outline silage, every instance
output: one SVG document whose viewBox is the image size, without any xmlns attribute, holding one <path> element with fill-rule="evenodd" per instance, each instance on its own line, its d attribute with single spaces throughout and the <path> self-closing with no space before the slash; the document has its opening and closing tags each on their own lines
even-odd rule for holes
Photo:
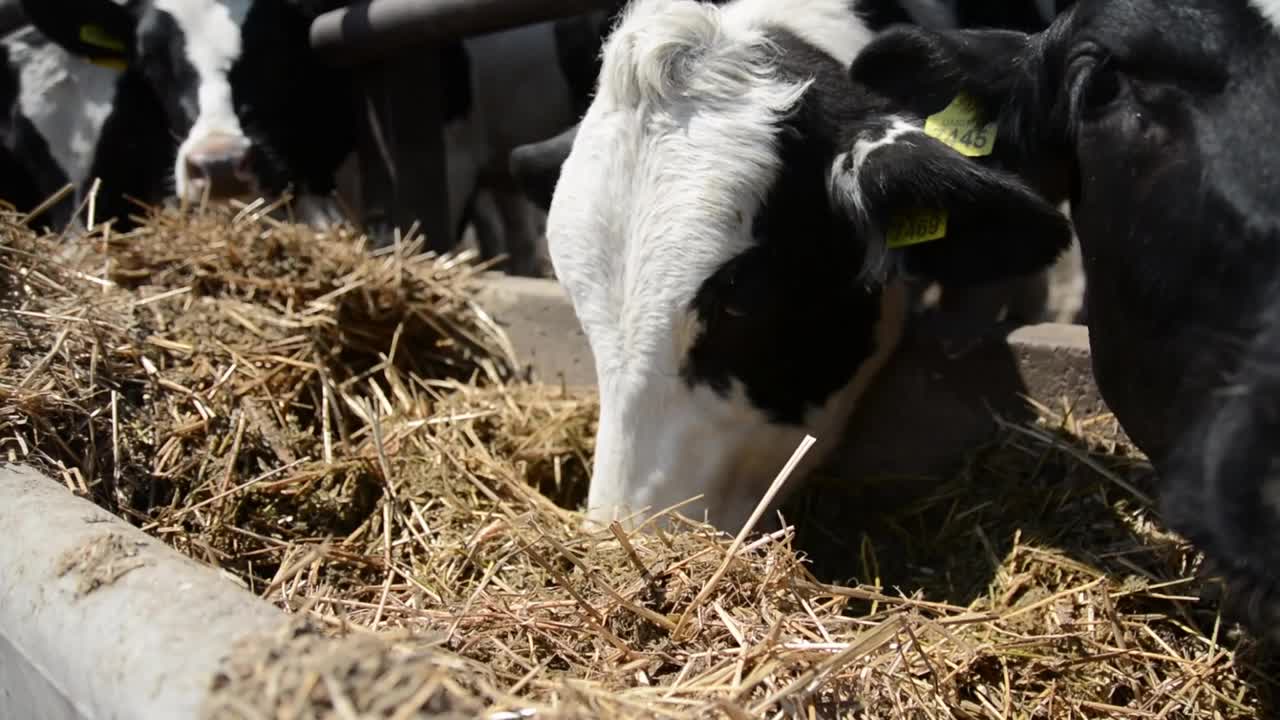
<svg viewBox="0 0 1280 720">
<path fill-rule="evenodd" d="M 957 473 L 863 524 L 841 508 L 859 504 L 859 484 L 843 477 L 820 480 L 786 507 L 792 527 L 748 539 L 731 555 L 732 539 L 680 518 L 677 531 L 584 530 L 573 508 L 583 499 L 594 430 L 592 394 L 526 382 L 503 333 L 472 299 L 481 269 L 464 257 L 426 255 L 412 238 L 375 253 L 352 231 L 315 232 L 245 210 L 155 213 L 133 234 L 98 231 L 76 241 L 36 235 L 1 217 L 0 445 L 10 461 L 30 463 L 201 561 L 229 571 L 246 588 L 291 613 L 294 622 L 274 637 L 250 639 L 217 680 L 208 717 L 475 717 L 504 710 L 508 717 L 1136 717 L 1207 718 L 1254 717 L 1271 702 L 1273 683 L 1254 644 L 1231 632 L 1201 600 L 1195 553 L 1159 526 L 1142 483 L 1142 459 L 1109 441 L 1114 422 L 1043 409 L 1037 426 L 1008 425 Z M 844 563 L 824 559 L 819 577 L 805 558 L 819 548 Z"/>
</svg>

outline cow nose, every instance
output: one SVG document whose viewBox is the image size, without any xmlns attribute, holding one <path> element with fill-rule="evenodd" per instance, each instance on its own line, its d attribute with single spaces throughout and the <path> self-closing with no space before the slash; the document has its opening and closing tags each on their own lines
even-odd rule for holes
<svg viewBox="0 0 1280 720">
<path fill-rule="evenodd" d="M 253 175 L 249 163 L 249 143 L 242 139 L 228 135 L 211 135 L 192 147 L 186 158 L 187 176 L 199 195 L 203 195 L 207 189 L 210 197 L 216 199 L 242 196 L 252 191 Z"/>
</svg>

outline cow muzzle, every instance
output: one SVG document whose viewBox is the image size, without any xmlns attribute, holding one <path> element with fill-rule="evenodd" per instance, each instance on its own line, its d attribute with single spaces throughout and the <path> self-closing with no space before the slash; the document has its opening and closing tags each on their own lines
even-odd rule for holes
<svg viewBox="0 0 1280 720">
<path fill-rule="evenodd" d="M 215 133 L 207 136 L 192 146 L 185 156 L 185 169 L 192 196 L 200 198 L 207 194 L 210 199 L 225 199 L 246 196 L 253 192 L 256 182 L 250 165 L 251 145 L 247 139 L 223 133 Z"/>
</svg>

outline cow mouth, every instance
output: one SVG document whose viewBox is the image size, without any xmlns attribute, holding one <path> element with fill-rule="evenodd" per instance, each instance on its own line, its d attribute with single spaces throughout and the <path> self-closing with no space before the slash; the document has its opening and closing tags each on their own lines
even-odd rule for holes
<svg viewBox="0 0 1280 720">
<path fill-rule="evenodd" d="M 204 137 L 182 153 L 180 185 L 181 194 L 188 202 L 225 201 L 235 199 L 254 199 L 261 191 L 257 176 L 253 170 L 255 155 L 254 146 L 245 138 L 227 133 L 214 133 Z"/>
<path fill-rule="evenodd" d="M 256 180 L 252 178 L 236 178 L 232 181 L 225 181 L 213 183 L 203 180 L 192 180 L 189 184 L 189 189 L 186 195 L 189 202 L 225 202 L 236 200 L 248 202 L 257 199 L 260 194 Z"/>
</svg>

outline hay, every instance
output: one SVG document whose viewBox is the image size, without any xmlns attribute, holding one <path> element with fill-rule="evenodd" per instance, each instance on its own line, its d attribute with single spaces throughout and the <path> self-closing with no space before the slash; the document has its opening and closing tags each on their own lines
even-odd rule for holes
<svg viewBox="0 0 1280 720">
<path fill-rule="evenodd" d="M 1036 425 L 1008 424 L 952 478 L 926 483 L 820 478 L 786 506 L 787 528 L 740 543 L 676 515 L 682 532 L 584 532 L 571 509 L 583 500 L 593 440 L 594 397 L 522 381 L 504 337 L 470 299 L 479 269 L 464 258 L 421 255 L 412 239 L 372 256 L 352 232 L 316 233 L 269 219 L 254 208 L 189 214 L 160 210 L 128 237 L 100 229 L 81 242 L 39 237 L 1 216 L 0 445 L 8 459 L 35 465 L 198 560 L 226 570 L 295 618 L 279 636 L 252 639 L 227 663 L 206 709 L 208 718 L 494 717 L 1243 718 L 1271 712 L 1275 683 L 1264 655 L 1196 598 L 1211 585 L 1197 577 L 1198 556 L 1156 521 L 1142 459 L 1114 442 L 1114 422 L 1044 408 Z"/>
</svg>

